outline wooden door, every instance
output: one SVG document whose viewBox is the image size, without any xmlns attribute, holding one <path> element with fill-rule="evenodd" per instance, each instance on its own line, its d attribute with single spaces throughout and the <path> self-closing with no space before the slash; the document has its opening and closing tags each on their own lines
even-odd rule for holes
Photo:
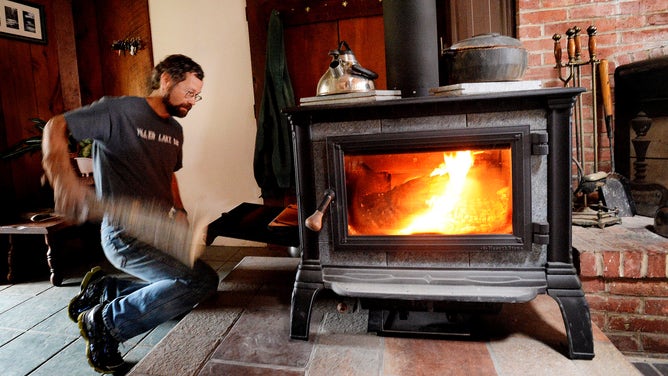
<svg viewBox="0 0 668 376">
<path fill-rule="evenodd" d="M 515 24 L 515 0 L 439 0 L 437 2 L 439 30 L 439 35 L 443 40 L 444 46 L 448 46 L 462 40 L 479 34 L 496 33 L 513 37 L 516 35 Z"/>
</svg>

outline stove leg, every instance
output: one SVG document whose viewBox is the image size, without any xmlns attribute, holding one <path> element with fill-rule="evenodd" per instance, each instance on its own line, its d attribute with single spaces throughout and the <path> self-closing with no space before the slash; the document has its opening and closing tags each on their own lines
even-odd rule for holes
<svg viewBox="0 0 668 376">
<path fill-rule="evenodd" d="M 322 287 L 313 287 L 314 284 L 308 283 L 304 283 L 297 281 L 293 290 L 290 318 L 291 322 L 290 337 L 293 339 L 308 340 L 312 306 L 318 293 L 322 290 Z"/>
<path fill-rule="evenodd" d="M 568 357 L 571 359 L 584 359 L 588 360 L 594 358 L 593 339 L 591 322 L 588 304 L 584 296 L 555 295 L 552 293 L 548 294 L 557 301 L 563 317 L 567 335 L 569 349 Z"/>
<path fill-rule="evenodd" d="M 553 298 L 558 304 L 561 311 L 565 326 L 568 342 L 568 357 L 571 359 L 592 359 L 594 356 L 592 327 L 589 308 L 580 281 L 572 264 L 557 262 L 548 262 L 547 273 L 547 294 Z"/>
<path fill-rule="evenodd" d="M 317 295 L 324 287 L 322 276 L 322 269 L 319 260 L 306 259 L 302 259 L 296 275 L 292 296 L 290 319 L 291 323 L 290 336 L 294 339 L 308 340 L 312 307 Z"/>
</svg>

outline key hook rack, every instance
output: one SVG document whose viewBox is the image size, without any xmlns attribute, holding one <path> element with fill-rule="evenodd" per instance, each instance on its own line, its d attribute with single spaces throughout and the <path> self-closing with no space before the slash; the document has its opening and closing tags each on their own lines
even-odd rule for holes
<svg viewBox="0 0 668 376">
<path fill-rule="evenodd" d="M 139 50 L 143 49 L 144 45 L 142 43 L 141 38 L 126 38 L 122 40 L 116 40 L 112 42 L 111 48 L 116 51 L 119 56 L 124 55 L 129 52 L 130 55 L 133 56 L 137 54 Z"/>
</svg>

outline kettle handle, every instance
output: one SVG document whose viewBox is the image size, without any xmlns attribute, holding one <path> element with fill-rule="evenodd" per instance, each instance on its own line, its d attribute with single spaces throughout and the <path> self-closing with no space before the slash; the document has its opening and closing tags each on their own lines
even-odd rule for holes
<svg viewBox="0 0 668 376">
<path fill-rule="evenodd" d="M 339 42 L 338 49 L 339 51 L 343 51 L 342 47 L 345 47 L 348 52 L 349 50 L 352 54 L 352 51 L 349 46 L 345 40 L 343 40 Z"/>
<path fill-rule="evenodd" d="M 328 54 L 334 58 L 332 59 L 338 59 L 339 56 L 344 53 L 347 52 L 352 54 L 352 51 L 346 41 L 340 41 L 337 48 L 338 49 L 330 50 Z M 346 49 L 344 51 L 343 49 L 344 45 Z"/>
<path fill-rule="evenodd" d="M 369 69 L 365 68 L 358 64 L 353 64 L 351 67 L 352 73 L 363 77 L 368 79 L 373 80 L 378 78 L 378 74 L 375 72 Z"/>
</svg>

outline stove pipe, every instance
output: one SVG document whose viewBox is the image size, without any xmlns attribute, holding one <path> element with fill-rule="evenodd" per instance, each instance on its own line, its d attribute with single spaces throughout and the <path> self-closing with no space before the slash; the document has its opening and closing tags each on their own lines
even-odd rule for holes
<svg viewBox="0 0 668 376">
<path fill-rule="evenodd" d="M 435 0 L 383 0 L 383 12 L 385 36 L 387 87 L 392 90 L 401 90 L 402 97 L 411 97 L 428 96 L 430 88 L 439 87 L 437 23 Z"/>
</svg>

